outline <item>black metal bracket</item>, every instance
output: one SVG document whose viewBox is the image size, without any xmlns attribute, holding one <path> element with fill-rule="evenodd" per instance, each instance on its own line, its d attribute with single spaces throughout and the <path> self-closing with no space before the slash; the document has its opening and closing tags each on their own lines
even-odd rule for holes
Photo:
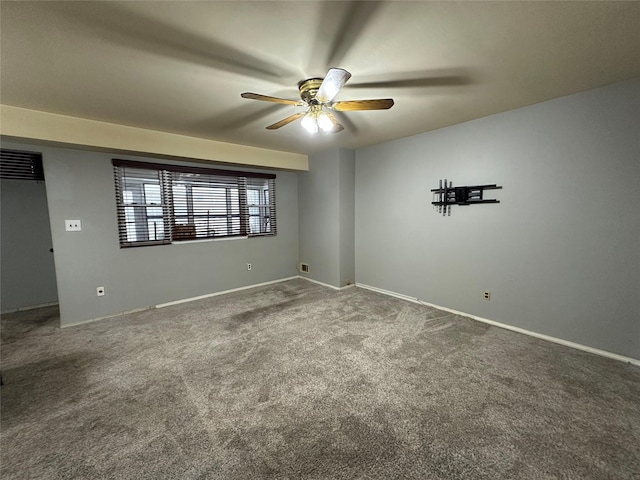
<svg viewBox="0 0 640 480">
<path fill-rule="evenodd" d="M 452 183 L 445 179 L 439 181 L 439 188 L 431 190 L 437 200 L 432 202 L 433 205 L 438 207 L 438 212 L 450 216 L 451 212 L 451 205 L 468 205 L 484 203 L 500 203 L 499 200 L 484 198 L 484 190 L 503 189 L 495 184 L 485 185 L 467 186 L 453 187 Z"/>
</svg>

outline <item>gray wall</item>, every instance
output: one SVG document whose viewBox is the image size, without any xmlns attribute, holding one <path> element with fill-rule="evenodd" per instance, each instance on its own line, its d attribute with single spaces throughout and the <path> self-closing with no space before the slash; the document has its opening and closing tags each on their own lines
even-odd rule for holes
<svg viewBox="0 0 640 480">
<path fill-rule="evenodd" d="M 339 149 L 340 167 L 339 200 L 340 244 L 340 287 L 350 283 L 355 283 L 355 151 L 347 149 Z"/>
<path fill-rule="evenodd" d="M 278 235 L 274 237 L 239 239 L 119 249 L 113 174 L 110 154 L 49 147 L 28 146 L 29 150 L 39 150 L 43 153 L 59 298 L 62 325 L 68 325 L 125 311 L 289 277 L 296 275 L 298 243 L 297 179 L 295 172 L 277 172 L 276 187 Z M 82 232 L 64 232 L 64 219 L 81 219 Z M 105 297 L 96 297 L 97 286 L 105 286 Z M 117 158 L 146 159 L 119 155 Z M 247 271 L 246 263 L 252 263 L 252 271 Z"/>
<path fill-rule="evenodd" d="M 335 148 L 309 157 L 309 172 L 299 173 L 299 231 L 300 246 L 299 257 L 301 262 L 310 264 L 310 274 L 300 273 L 307 277 L 336 287 L 340 287 L 355 281 L 354 227 L 355 152 L 345 149 Z"/>
<path fill-rule="evenodd" d="M 640 90 L 640 80 L 634 80 L 356 151 L 356 282 L 380 288 L 489 319 L 634 358 L 640 358 Z M 445 177 L 460 185 L 496 183 L 505 189 L 489 192 L 502 203 L 452 208 L 451 217 L 440 216 L 431 205 L 433 188 Z M 482 300 L 483 290 L 492 290 L 490 302 Z"/>
<path fill-rule="evenodd" d="M 0 218 L 1 222 L 0 231 L 0 311 L 8 311 L 58 302 L 53 254 L 49 250 L 52 246 L 47 205 L 45 184 L 41 182 L 5 179 L 0 181 L 1 205 Z"/>
</svg>

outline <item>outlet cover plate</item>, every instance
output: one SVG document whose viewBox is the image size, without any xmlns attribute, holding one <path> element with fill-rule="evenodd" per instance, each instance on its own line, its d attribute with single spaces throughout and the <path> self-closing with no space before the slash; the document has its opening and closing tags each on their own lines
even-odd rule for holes
<svg viewBox="0 0 640 480">
<path fill-rule="evenodd" d="M 79 220 L 65 220 L 65 230 L 68 231 L 81 231 L 81 221 Z"/>
</svg>

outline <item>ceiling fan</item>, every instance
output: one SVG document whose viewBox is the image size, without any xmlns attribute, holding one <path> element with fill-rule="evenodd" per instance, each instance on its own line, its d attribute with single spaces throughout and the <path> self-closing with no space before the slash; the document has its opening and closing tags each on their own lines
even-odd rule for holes
<svg viewBox="0 0 640 480">
<path fill-rule="evenodd" d="M 391 108 L 394 104 L 394 99 L 357 100 L 332 102 L 340 90 L 352 75 L 342 68 L 330 68 L 325 78 L 309 78 L 298 83 L 298 88 L 300 92 L 301 101 L 280 98 L 247 92 L 240 94 L 244 98 L 272 102 L 295 106 L 306 107 L 305 111 L 296 113 L 280 121 L 266 127 L 270 130 L 274 130 L 302 118 L 301 125 L 311 133 L 316 133 L 320 130 L 326 133 L 336 133 L 341 131 L 345 128 L 339 123 L 332 111 L 382 110 Z"/>
</svg>

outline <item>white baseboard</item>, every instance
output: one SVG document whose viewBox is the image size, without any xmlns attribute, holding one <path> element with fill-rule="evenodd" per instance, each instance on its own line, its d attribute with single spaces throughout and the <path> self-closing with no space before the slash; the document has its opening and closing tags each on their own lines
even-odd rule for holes
<svg viewBox="0 0 640 480">
<path fill-rule="evenodd" d="M 416 298 L 401 294 L 391 291 L 367 285 L 366 284 L 356 283 L 356 286 L 362 288 L 393 297 L 419 304 L 422 303 Z"/>
<path fill-rule="evenodd" d="M 125 311 L 119 312 L 112 314 L 80 321 L 75 323 L 63 325 L 61 323 L 60 328 L 65 328 L 78 326 L 99 321 L 101 320 L 112 319 L 116 317 L 122 316 L 134 313 L 148 310 L 154 308 L 152 305 L 147 307 L 142 307 Z"/>
<path fill-rule="evenodd" d="M 338 287 L 322 282 L 306 277 L 299 275 L 296 277 L 299 278 L 333 289 L 337 291 L 353 287 L 356 285 L 352 284 L 341 287 Z"/>
<path fill-rule="evenodd" d="M 169 306 L 195 301 L 203 299 L 235 292 L 244 290 L 268 285 L 282 282 L 298 278 L 297 276 L 293 276 L 276 280 L 255 284 L 222 291 L 217 292 L 179 300 L 156 305 L 155 308 L 163 308 Z"/>
<path fill-rule="evenodd" d="M 530 336 L 572 348 L 594 354 L 631 364 L 636 366 L 640 366 L 640 360 L 584 345 L 543 334 L 499 322 L 434 304 L 422 301 L 414 297 L 411 297 L 368 285 L 357 283 L 356 286 L 362 288 L 398 298 L 434 308 L 472 319 L 484 323 L 501 328 Z"/>
<path fill-rule="evenodd" d="M 51 303 L 47 303 L 29 306 L 21 307 L 14 309 L 5 310 L 0 312 L 0 314 L 5 314 L 12 313 L 20 311 L 25 311 L 52 306 L 54 306 L 58 305 L 58 302 L 49 302 Z"/>
<path fill-rule="evenodd" d="M 213 293 L 182 299 L 175 301 L 160 304 L 153 306 L 143 307 L 125 311 L 114 313 L 115 314 L 90 319 L 71 324 L 61 325 L 61 328 L 71 327 L 93 322 L 125 315 L 156 308 L 162 308 L 170 306 L 199 300 L 225 294 L 248 289 L 286 281 L 298 278 L 297 276 L 293 276 L 276 280 L 260 283 Z"/>
</svg>

